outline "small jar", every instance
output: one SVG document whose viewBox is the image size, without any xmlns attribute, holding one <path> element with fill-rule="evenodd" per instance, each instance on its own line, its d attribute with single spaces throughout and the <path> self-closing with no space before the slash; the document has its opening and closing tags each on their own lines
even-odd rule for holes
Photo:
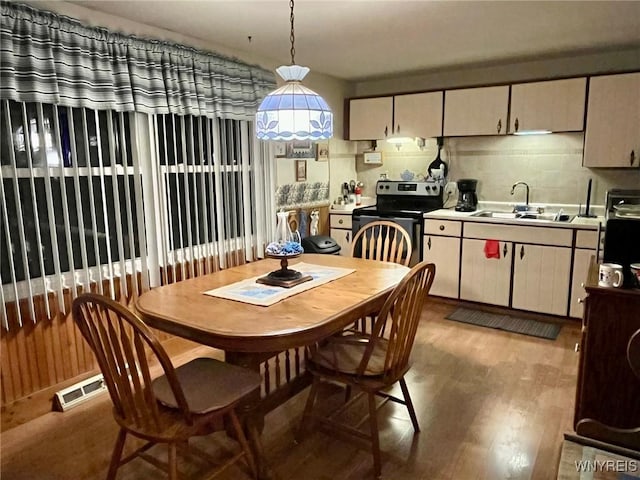
<svg viewBox="0 0 640 480">
<path fill-rule="evenodd" d="M 362 191 L 361 187 L 356 187 L 355 190 L 355 204 L 357 205 L 361 205 L 361 195 Z"/>
</svg>

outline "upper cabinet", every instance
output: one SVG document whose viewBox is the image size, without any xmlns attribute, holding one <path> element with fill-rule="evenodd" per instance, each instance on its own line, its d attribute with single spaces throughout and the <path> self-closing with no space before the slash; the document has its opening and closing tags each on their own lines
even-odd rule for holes
<svg viewBox="0 0 640 480">
<path fill-rule="evenodd" d="M 442 136 L 443 98 L 443 91 L 431 92 L 414 94 L 398 95 L 394 96 L 394 133 L 403 136 L 429 138 Z"/>
<path fill-rule="evenodd" d="M 590 80 L 587 110 L 587 115 L 583 163 L 584 167 L 639 167 L 640 160 L 640 73 L 623 74 L 593 77 Z"/>
<path fill-rule="evenodd" d="M 584 127 L 584 114 L 586 94 L 586 78 L 577 78 L 520 84 L 515 84 L 511 86 L 510 118 L 509 133 L 545 130 L 555 132 L 582 131 Z"/>
<path fill-rule="evenodd" d="M 365 140 L 384 139 L 386 135 L 391 133 L 392 128 L 393 110 L 393 97 L 384 97 L 357 99 L 353 99 L 349 101 L 349 140 Z"/>
<path fill-rule="evenodd" d="M 421 137 L 425 138 L 442 136 L 442 125 L 443 91 L 432 92 L 360 99 L 353 99 L 349 101 L 349 140 L 364 140 L 383 139 L 393 134 L 411 137 Z"/>
<path fill-rule="evenodd" d="M 449 90 L 445 92 L 444 136 L 502 135 L 507 133 L 507 116 L 509 96 L 509 85 L 502 86 Z"/>
</svg>

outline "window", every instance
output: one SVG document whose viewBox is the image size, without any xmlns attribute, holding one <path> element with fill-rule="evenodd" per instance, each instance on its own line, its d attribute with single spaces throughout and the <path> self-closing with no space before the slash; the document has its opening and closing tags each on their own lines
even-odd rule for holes
<svg viewBox="0 0 640 480">
<path fill-rule="evenodd" d="M 0 210 L 0 249 L 2 292 L 5 302 L 53 291 L 62 299 L 64 289 L 96 282 L 100 292 L 103 284 L 125 274 L 142 273 L 142 287 L 167 282 L 166 267 L 180 265 L 184 277 L 204 273 L 203 260 L 217 259 L 218 267 L 225 267 L 230 253 L 244 252 L 245 259 L 252 259 L 257 237 L 255 152 L 252 123 L 245 121 L 174 115 L 147 115 L 2 101 L 2 113 L 0 171 L 1 197 L 5 199 Z"/>
</svg>

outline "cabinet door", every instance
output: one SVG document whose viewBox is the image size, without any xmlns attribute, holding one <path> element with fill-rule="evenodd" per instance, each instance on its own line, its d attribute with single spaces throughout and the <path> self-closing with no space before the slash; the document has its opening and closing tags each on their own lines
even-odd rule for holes
<svg viewBox="0 0 640 480">
<path fill-rule="evenodd" d="M 356 99 L 350 100 L 349 107 L 349 140 L 365 140 L 384 139 L 387 134 L 391 135 L 392 125 L 393 96 L 376 98 Z"/>
<path fill-rule="evenodd" d="M 507 133 L 507 117 L 509 90 L 509 86 L 489 87 L 445 91 L 444 132 L 444 136 L 498 135 Z"/>
<path fill-rule="evenodd" d="M 512 307 L 514 308 L 550 314 L 566 316 L 570 284 L 571 248 L 521 244 L 515 244 L 514 253 L 514 263 Z"/>
<path fill-rule="evenodd" d="M 339 255 L 344 256 L 351 257 L 351 246 L 352 234 L 351 230 L 347 230 L 331 228 L 330 233 L 331 238 L 335 239 L 337 244 L 341 247 Z"/>
<path fill-rule="evenodd" d="M 460 238 L 426 235 L 425 234 L 423 244 L 423 260 L 431 262 L 436 265 L 436 275 L 429 294 L 445 297 L 454 298 L 458 298 L 460 254 Z"/>
<path fill-rule="evenodd" d="M 584 309 L 583 304 L 578 301 L 580 300 L 584 301 L 586 295 L 586 291 L 582 285 L 586 283 L 589 267 L 591 257 L 596 254 L 596 250 L 584 249 L 575 249 L 573 255 L 573 269 L 571 291 L 569 317 L 582 318 Z"/>
<path fill-rule="evenodd" d="M 510 133 L 537 130 L 547 130 L 555 132 L 570 131 L 582 131 L 584 127 L 584 115 L 586 99 L 586 78 L 572 78 L 572 79 L 538 82 L 512 85 L 510 108 Z"/>
<path fill-rule="evenodd" d="M 638 167 L 640 163 L 640 73 L 624 74 L 590 78 L 588 101 L 583 166 L 588 167 Z"/>
<path fill-rule="evenodd" d="M 416 94 L 398 95 L 394 97 L 394 130 L 397 135 L 426 138 L 442 136 L 443 91 Z"/>
<path fill-rule="evenodd" d="M 484 250 L 486 240 L 463 239 L 460 287 L 460 299 L 504 306 L 508 306 L 509 300 L 511 273 L 511 243 L 500 242 L 500 258 L 486 258 Z"/>
</svg>

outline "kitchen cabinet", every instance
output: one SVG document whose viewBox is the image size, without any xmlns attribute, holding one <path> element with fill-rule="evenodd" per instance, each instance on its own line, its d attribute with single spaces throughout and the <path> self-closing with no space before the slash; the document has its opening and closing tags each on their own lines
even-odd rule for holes
<svg viewBox="0 0 640 480">
<path fill-rule="evenodd" d="M 445 91 L 444 124 L 443 136 L 503 135 L 507 133 L 507 118 L 509 95 L 509 85 L 502 86 L 449 90 Z"/>
<path fill-rule="evenodd" d="M 398 135 L 412 137 L 430 138 L 435 137 L 442 136 L 443 93 L 442 90 L 437 92 L 431 92 L 414 94 L 398 95 L 394 96 L 394 125 L 393 132 Z"/>
<path fill-rule="evenodd" d="M 555 315 L 566 315 L 570 287 L 571 247 L 544 246 L 516 243 L 514 250 L 514 256 L 512 308 L 526 310 Z"/>
<path fill-rule="evenodd" d="M 383 139 L 390 133 L 392 128 L 393 106 L 393 96 L 358 99 L 353 99 L 349 101 L 349 140 L 366 140 Z"/>
<path fill-rule="evenodd" d="M 393 134 L 410 137 L 419 137 L 426 138 L 442 136 L 442 125 L 443 91 L 409 94 L 375 98 L 355 99 L 349 101 L 349 140 L 362 140 L 383 139 Z"/>
<path fill-rule="evenodd" d="M 586 78 L 576 78 L 519 84 L 512 85 L 511 89 L 509 133 L 538 130 L 546 130 L 554 132 L 580 131 L 584 130 L 584 117 L 586 98 Z"/>
<path fill-rule="evenodd" d="M 463 238 L 462 243 L 461 276 L 460 281 L 460 299 L 503 306 L 509 306 L 511 275 L 511 255 L 512 247 L 510 242 L 499 242 L 499 249 L 501 254 L 499 259 L 493 258 L 486 258 L 484 251 L 486 240 Z"/>
<path fill-rule="evenodd" d="M 604 288 L 597 286 L 598 264 L 594 261 L 590 267 L 586 288 L 585 311 L 581 343 L 574 420 L 574 426 L 577 434 L 605 442 L 640 451 L 640 381 L 634 374 L 628 362 L 626 349 L 631 336 L 640 329 L 640 289 Z"/>
<path fill-rule="evenodd" d="M 584 304 L 584 300 L 586 293 L 584 286 L 587 280 L 588 271 L 591 258 L 596 255 L 597 244 L 600 240 L 598 231 L 590 230 L 577 230 L 576 235 L 575 248 L 573 252 L 573 265 L 571 291 L 569 309 L 569 316 L 576 318 L 583 318 Z"/>
<path fill-rule="evenodd" d="M 591 77 L 589 84 L 583 165 L 587 167 L 640 167 L 640 73 L 625 74 Z"/>
<path fill-rule="evenodd" d="M 436 264 L 436 275 L 430 291 L 432 295 L 451 298 L 458 298 L 459 280 L 461 233 L 461 222 L 441 220 L 426 220 L 424 225 L 423 252 L 423 259 Z"/>
<path fill-rule="evenodd" d="M 330 213 L 330 235 L 341 248 L 339 254 L 342 256 L 351 256 L 352 230 L 352 218 L 351 214 L 346 214 Z"/>
<path fill-rule="evenodd" d="M 460 297 L 462 299 L 544 313 L 566 315 L 570 284 L 571 248 L 573 241 L 573 230 L 567 229 L 467 222 L 464 227 L 462 246 L 462 255 Z M 499 240 L 500 252 L 500 259 L 486 257 L 484 253 L 485 242 L 490 239 Z"/>
</svg>

